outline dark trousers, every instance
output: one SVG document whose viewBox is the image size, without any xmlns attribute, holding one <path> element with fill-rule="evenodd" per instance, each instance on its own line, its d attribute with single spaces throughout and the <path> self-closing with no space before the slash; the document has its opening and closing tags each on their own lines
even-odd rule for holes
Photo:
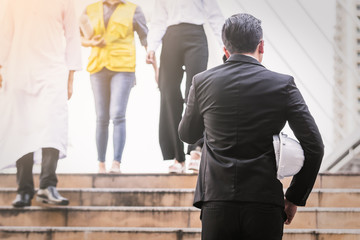
<svg viewBox="0 0 360 240">
<path fill-rule="evenodd" d="M 203 204 L 201 212 L 202 226 L 202 240 L 282 240 L 283 230 L 283 226 L 286 216 L 283 207 L 268 204 L 256 203 L 216 202 L 208 202 Z"/>
<path fill-rule="evenodd" d="M 183 78 L 184 70 L 186 74 L 186 78 L 185 101 L 186 101 L 192 81 L 193 76 L 198 73 L 206 70 L 208 59 L 208 48 L 206 36 L 202 25 L 196 25 L 183 23 L 178 25 L 169 26 L 163 38 L 163 44 L 160 59 L 159 82 L 159 86 L 161 94 L 159 131 L 159 140 L 164 160 L 175 159 L 181 162 L 185 161 L 184 147 L 178 135 L 178 126 L 182 117 L 184 101 L 180 87 Z"/>
<path fill-rule="evenodd" d="M 49 186 L 55 186 L 56 188 L 57 183 L 56 170 L 59 157 L 59 150 L 52 148 L 42 148 L 42 161 L 40 179 L 40 188 L 43 189 Z M 17 171 L 17 180 L 18 188 L 17 192 L 21 194 L 23 193 L 27 193 L 33 196 L 35 192 L 34 187 L 33 174 L 32 172 L 34 160 L 34 153 L 29 153 L 20 158 L 16 163 Z"/>
</svg>

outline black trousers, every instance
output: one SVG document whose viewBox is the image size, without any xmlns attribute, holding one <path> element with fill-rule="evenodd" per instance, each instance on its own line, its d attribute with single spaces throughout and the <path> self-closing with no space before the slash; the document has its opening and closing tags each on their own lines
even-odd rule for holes
<svg viewBox="0 0 360 240">
<path fill-rule="evenodd" d="M 40 188 L 43 189 L 49 186 L 55 186 L 56 188 L 57 183 L 57 179 L 56 172 L 57 164 L 59 157 L 59 150 L 52 148 L 42 148 L 42 161 L 40 177 Z M 17 192 L 21 194 L 22 193 L 27 193 L 33 196 L 35 192 L 34 187 L 33 174 L 32 170 L 34 161 L 34 153 L 29 153 L 20 158 L 16 163 L 17 171 L 17 180 L 18 188 Z"/>
<path fill-rule="evenodd" d="M 206 70 L 208 59 L 208 48 L 207 39 L 202 25 L 198 25 L 182 23 L 178 25 L 169 26 L 163 38 L 163 44 L 160 59 L 159 82 L 159 86 L 161 94 L 159 130 L 159 140 L 164 160 L 168 160 L 176 158 L 179 162 L 185 161 L 184 147 L 178 135 L 178 126 L 182 117 L 184 101 L 180 87 L 185 70 L 186 76 L 185 103 L 187 98 L 192 81 L 193 76 L 198 73 Z"/>
<path fill-rule="evenodd" d="M 281 240 L 283 235 L 283 226 L 286 216 L 283 207 L 268 204 L 256 203 L 217 202 L 208 202 L 203 204 L 201 212 L 202 226 L 202 240 Z"/>
</svg>

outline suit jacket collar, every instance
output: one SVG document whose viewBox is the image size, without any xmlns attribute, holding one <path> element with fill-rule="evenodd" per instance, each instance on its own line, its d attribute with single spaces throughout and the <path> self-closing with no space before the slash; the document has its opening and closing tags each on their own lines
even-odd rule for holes
<svg viewBox="0 0 360 240">
<path fill-rule="evenodd" d="M 232 54 L 228 59 L 226 62 L 245 62 L 258 65 L 263 66 L 263 65 L 254 58 L 246 55 L 240 54 Z"/>
</svg>

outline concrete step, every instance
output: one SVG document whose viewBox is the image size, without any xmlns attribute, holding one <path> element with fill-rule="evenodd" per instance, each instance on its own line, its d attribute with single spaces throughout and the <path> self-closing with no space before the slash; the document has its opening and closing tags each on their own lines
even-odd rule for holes
<svg viewBox="0 0 360 240">
<path fill-rule="evenodd" d="M 81 189 L 59 189 L 59 192 L 64 196 L 70 199 L 70 206 L 157 206 L 161 207 L 166 206 L 192 206 L 194 191 L 193 189 L 154 189 L 150 188 L 136 189 L 123 188 L 125 189 L 107 188 L 85 188 Z M 306 207 L 360 207 L 360 189 L 314 189 L 308 200 Z M 16 195 L 16 188 L 0 188 L 0 206 L 10 206 Z M 43 205 L 33 200 L 32 203 L 35 206 Z"/>
<path fill-rule="evenodd" d="M 201 236 L 201 229 L 173 228 L 128 228 L 92 227 L 50 227 L 0 227 L 0 239 L 15 240 L 25 240 L 23 239 L 32 240 L 79 240 L 83 239 L 90 240 L 98 240 L 102 239 L 111 240 L 137 240 L 141 239 L 152 240 L 160 240 L 164 239 L 169 240 L 199 240 Z"/>
<path fill-rule="evenodd" d="M 321 173 L 323 174 L 319 174 L 316 180 L 314 187 L 315 188 L 320 189 L 318 188 L 325 189 L 329 188 L 354 189 L 360 189 L 360 173 L 347 173 L 337 174 Z M 282 181 L 284 188 L 288 188 L 292 179 L 291 177 L 287 178 L 284 178 Z"/>
<path fill-rule="evenodd" d="M 306 207 L 346 207 L 344 208 L 351 207 L 360 207 L 360 189 L 328 189 L 324 188 L 322 189 L 314 189 L 310 195 L 307 202 Z"/>
<path fill-rule="evenodd" d="M 283 240 L 360 240 L 360 230 L 358 229 L 297 229 L 299 230 L 293 229 L 288 229 L 284 230 L 284 235 Z"/>
<path fill-rule="evenodd" d="M 302 207 L 304 208 L 299 208 L 291 225 L 285 225 L 285 229 L 360 229 L 360 208 L 329 208 L 307 207 Z"/>
<path fill-rule="evenodd" d="M 197 179 L 197 174 L 57 174 L 58 178 L 58 188 L 195 188 Z M 15 174 L 0 174 L 0 187 L 5 188 L 12 188 L 17 187 Z M 34 182 L 35 186 L 39 186 L 39 174 L 34 174 Z"/>
<path fill-rule="evenodd" d="M 194 195 L 194 189 L 154 189 L 150 188 L 136 189 L 122 188 L 124 189 L 106 188 L 84 188 L 82 189 L 59 189 L 59 193 L 70 200 L 70 206 L 157 206 L 161 207 L 168 206 L 185 206 L 189 207 L 192 206 Z M 10 206 L 16 195 L 16 188 L 0 188 L 0 206 Z M 34 200 L 31 202 L 35 206 L 42 206 L 42 204 Z"/>
<path fill-rule="evenodd" d="M 21 209 L 9 207 L 0 207 L 0 226 L 51 226 L 98 227 L 163 227 L 186 228 L 196 228 L 200 227 L 200 211 L 192 207 L 59 207 L 38 207 L 34 206 Z"/>
<path fill-rule="evenodd" d="M 85 227 L 14 227 L 0 227 L 0 239 L 17 240 L 21 240 L 25 239 L 30 240 L 77 240 L 81 239 L 94 240 L 102 239 L 113 240 L 136 240 L 140 239 L 155 240 L 163 239 L 170 240 L 199 240 L 201 236 L 201 230 L 198 228 L 122 228 L 97 227 L 95 228 Z M 307 230 L 285 230 L 283 240 L 317 240 L 321 239 L 325 240 L 360 240 L 360 230 L 350 230 L 346 229 L 332 230 L 324 230 L 311 229 Z"/>
<path fill-rule="evenodd" d="M 60 188 L 193 188 L 196 186 L 197 176 L 196 174 L 122 174 L 118 175 L 114 174 L 58 174 L 59 181 L 58 186 Z M 353 189 L 355 188 L 360 189 L 360 173 L 358 174 L 320 174 L 317 179 L 314 188 L 346 188 Z M 6 174 L 2 173 L 0 176 L 0 187 L 5 188 L 9 188 L 16 187 L 16 174 Z M 291 178 L 286 178 L 282 181 L 284 185 L 284 188 L 288 188 Z M 38 174 L 34 174 L 35 185 L 39 186 L 38 182 L 39 176 Z"/>
<path fill-rule="evenodd" d="M 185 228 L 198 228 L 201 226 L 200 219 L 200 210 L 190 207 L 46 207 L 30 207 L 22 209 L 18 209 L 10 207 L 0 207 L 0 226 L 53 226 L 90 227 L 162 227 Z M 285 228 L 292 229 L 360 229 L 360 208 L 299 208 L 295 218 L 292 224 Z"/>
</svg>

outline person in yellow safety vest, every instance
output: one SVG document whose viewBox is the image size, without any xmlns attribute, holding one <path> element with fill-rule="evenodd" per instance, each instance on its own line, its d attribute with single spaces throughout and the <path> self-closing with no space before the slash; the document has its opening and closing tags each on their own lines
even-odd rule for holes
<svg viewBox="0 0 360 240">
<path fill-rule="evenodd" d="M 120 173 L 120 165 L 126 137 L 126 120 L 125 115 L 130 92 L 135 83 L 135 69 L 136 61 L 134 33 L 136 31 L 143 47 L 147 48 L 147 36 L 148 30 L 143 12 L 140 7 L 133 3 L 123 0 L 104 0 L 93 3 L 87 6 L 80 19 L 80 29 L 82 33 L 82 45 L 86 47 L 92 47 L 87 68 L 89 73 L 95 101 L 95 106 L 97 118 L 96 131 L 96 141 L 99 165 L 98 173 L 106 173 L 105 162 L 108 137 L 108 129 L 110 118 L 113 122 L 114 126 L 113 131 L 114 157 L 110 173 Z M 157 72 L 156 60 L 153 64 L 156 74 Z"/>
</svg>

